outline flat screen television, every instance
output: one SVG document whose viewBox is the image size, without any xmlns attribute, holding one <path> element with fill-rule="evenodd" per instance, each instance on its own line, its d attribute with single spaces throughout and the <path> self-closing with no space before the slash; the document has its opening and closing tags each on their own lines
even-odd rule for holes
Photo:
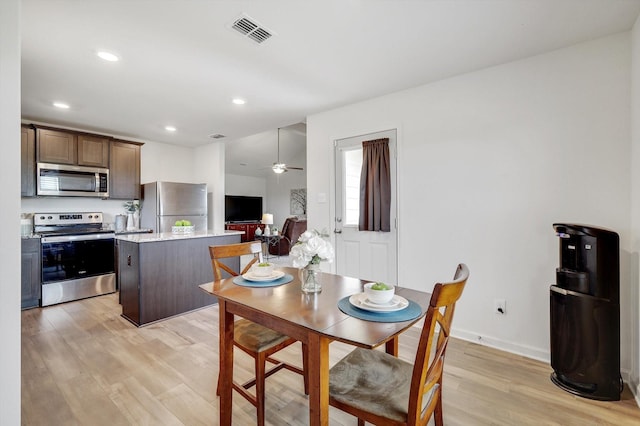
<svg viewBox="0 0 640 426">
<path fill-rule="evenodd" d="M 225 195 L 225 222 L 257 222 L 261 221 L 263 211 L 262 210 L 262 197 L 256 196 L 245 196 Z"/>
</svg>

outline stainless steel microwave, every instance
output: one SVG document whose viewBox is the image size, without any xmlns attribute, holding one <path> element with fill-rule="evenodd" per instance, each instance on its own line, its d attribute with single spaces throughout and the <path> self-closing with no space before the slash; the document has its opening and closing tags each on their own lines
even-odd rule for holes
<svg viewBox="0 0 640 426">
<path fill-rule="evenodd" d="M 109 170 L 105 168 L 88 167 L 82 166 L 53 164 L 47 163 L 37 163 L 37 189 L 36 194 L 39 196 L 72 196 L 95 197 L 107 198 L 109 195 Z"/>
</svg>

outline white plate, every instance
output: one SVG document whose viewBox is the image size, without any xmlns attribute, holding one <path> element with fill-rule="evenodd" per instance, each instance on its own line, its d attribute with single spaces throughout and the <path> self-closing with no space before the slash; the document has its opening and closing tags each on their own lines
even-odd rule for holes
<svg viewBox="0 0 640 426">
<path fill-rule="evenodd" d="M 364 292 L 365 296 L 360 299 L 360 303 L 371 308 L 380 308 L 378 307 L 389 308 L 394 307 L 402 303 L 402 300 L 394 296 L 389 302 L 383 303 L 378 303 L 374 302 L 367 298 L 365 293 Z"/>
<path fill-rule="evenodd" d="M 368 300 L 365 293 L 358 293 L 350 296 L 349 301 L 355 307 L 365 310 L 375 312 L 392 312 L 401 310 L 407 308 L 409 304 L 408 300 L 398 295 L 394 295 L 391 301 L 386 304 L 375 304 L 369 301 Z"/>
<path fill-rule="evenodd" d="M 274 270 L 271 276 L 257 276 L 255 275 L 250 271 L 242 275 L 243 278 L 249 281 L 261 282 L 268 281 L 273 281 L 280 278 L 284 276 L 286 274 L 282 271 L 278 270 Z"/>
</svg>

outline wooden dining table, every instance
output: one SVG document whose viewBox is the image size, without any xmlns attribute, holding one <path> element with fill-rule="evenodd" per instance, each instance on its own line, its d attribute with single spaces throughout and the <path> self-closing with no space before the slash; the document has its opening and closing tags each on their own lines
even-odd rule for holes
<svg viewBox="0 0 640 426">
<path fill-rule="evenodd" d="M 422 318 L 428 307 L 430 293 L 397 286 L 395 293 L 420 305 L 422 313 L 417 317 L 403 322 L 377 322 L 358 319 L 341 311 L 337 302 L 345 297 L 362 292 L 366 280 L 322 272 L 318 275 L 323 288 L 320 293 L 308 294 L 302 292 L 300 270 L 293 268 L 279 268 L 284 272 L 293 276 L 293 280 L 287 284 L 271 287 L 247 287 L 238 285 L 230 278 L 200 285 L 202 289 L 218 298 L 219 307 L 220 411 L 219 425 L 230 425 L 232 417 L 232 401 L 234 316 L 240 316 L 292 337 L 306 344 L 308 349 L 309 425 L 329 425 L 329 344 L 335 340 L 363 348 L 375 348 L 384 344 L 387 352 L 398 356 L 398 336 Z"/>
</svg>

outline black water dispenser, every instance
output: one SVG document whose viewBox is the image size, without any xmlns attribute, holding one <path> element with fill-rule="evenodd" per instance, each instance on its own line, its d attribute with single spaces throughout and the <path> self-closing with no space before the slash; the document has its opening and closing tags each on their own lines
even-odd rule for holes
<svg viewBox="0 0 640 426">
<path fill-rule="evenodd" d="M 550 345 L 552 373 L 551 380 L 561 388 L 575 395 L 598 400 L 619 400 L 622 388 L 620 372 L 619 237 L 617 233 L 599 228 L 576 224 L 553 224 L 559 238 L 560 248 L 560 265 L 556 270 L 556 284 L 550 287 Z"/>
</svg>

